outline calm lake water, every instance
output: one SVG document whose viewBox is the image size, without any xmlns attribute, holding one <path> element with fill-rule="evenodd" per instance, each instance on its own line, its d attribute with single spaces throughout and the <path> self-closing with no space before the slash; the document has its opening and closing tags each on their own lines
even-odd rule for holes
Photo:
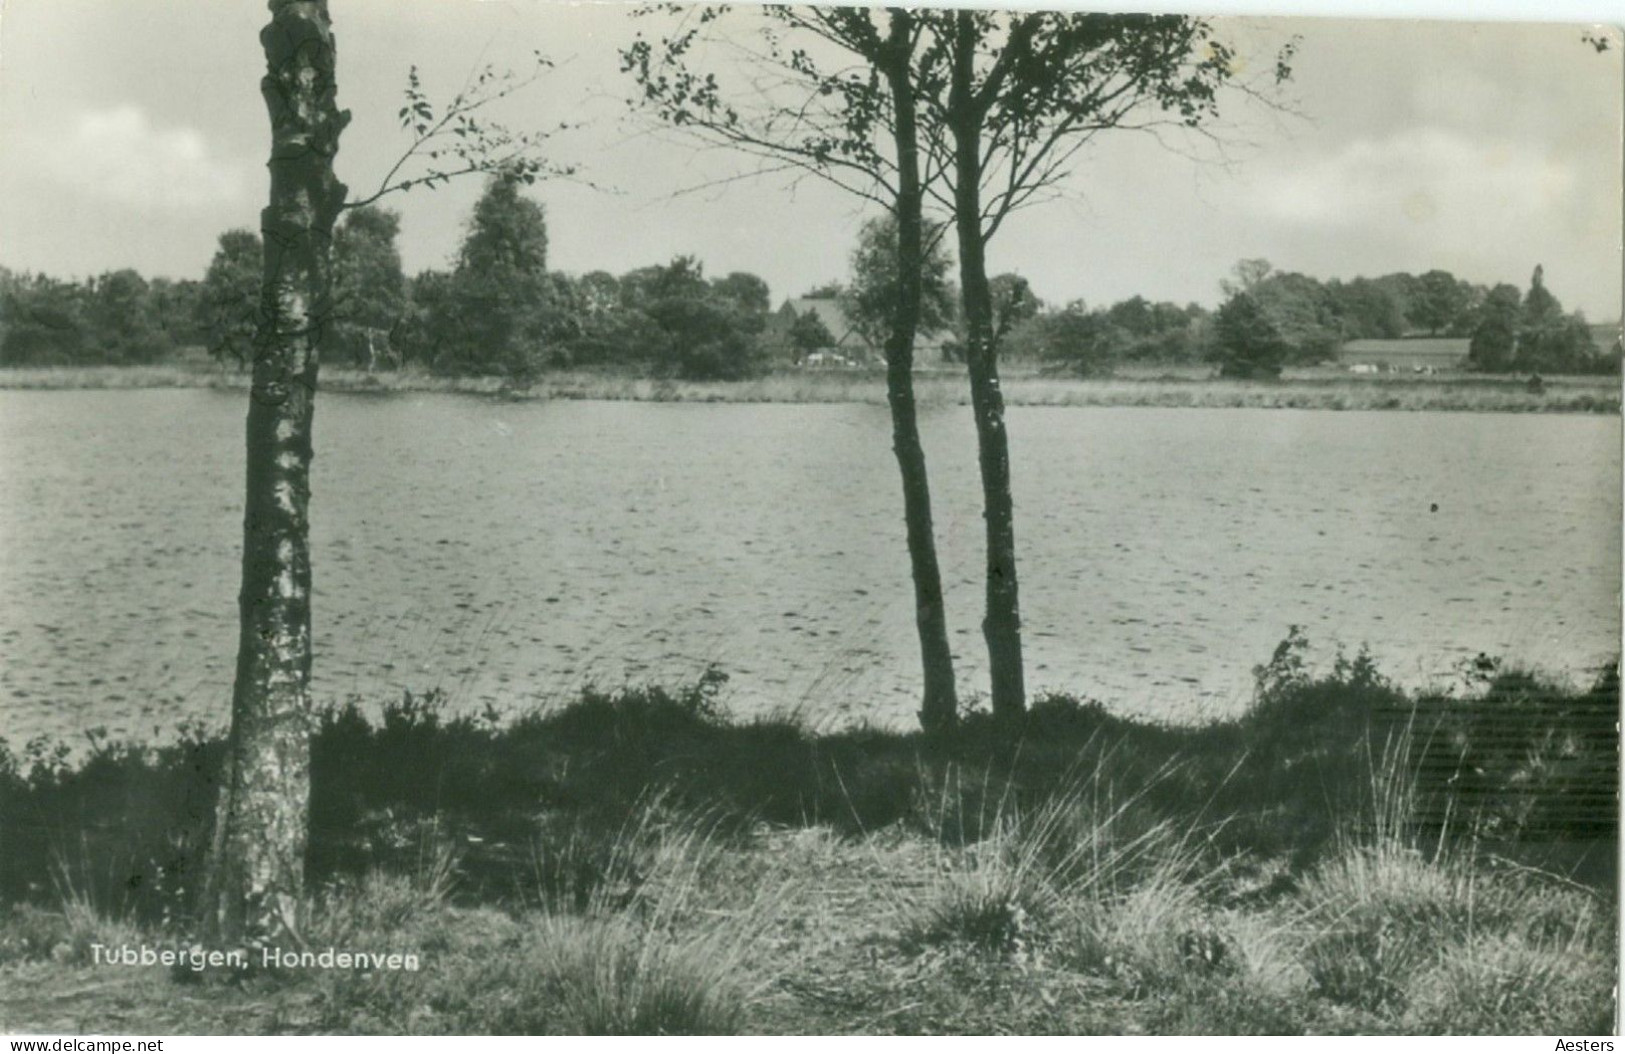
<svg viewBox="0 0 1625 1054">
<path fill-rule="evenodd" d="M 798 709 L 816 721 L 911 721 L 917 670 L 899 488 L 885 407 L 596 403 L 500 403 L 455 396 L 326 396 L 318 407 L 313 509 L 316 693 L 326 700 L 441 687 L 460 708 L 509 710 L 568 696 L 581 683 L 682 682 L 713 662 L 731 675 L 727 698 L 735 713 Z M 1296 622 L 1327 660 L 1335 647 L 1368 644 L 1383 670 L 1410 684 L 1442 679 L 1480 650 L 1583 675 L 1619 650 L 1621 422 L 1614 417 L 1152 409 L 1014 409 L 1010 412 L 1029 686 L 1091 695 L 1120 710 L 1181 720 L 1236 711 L 1250 697 L 1251 671 Z M 190 715 L 224 723 L 234 657 L 244 395 L 182 389 L 145 392 L 0 392 L 0 733 L 13 740 L 98 726 L 144 738 Z M 963 691 L 984 691 L 980 504 L 969 410 L 946 406 L 923 414 L 950 618 Z"/>
</svg>

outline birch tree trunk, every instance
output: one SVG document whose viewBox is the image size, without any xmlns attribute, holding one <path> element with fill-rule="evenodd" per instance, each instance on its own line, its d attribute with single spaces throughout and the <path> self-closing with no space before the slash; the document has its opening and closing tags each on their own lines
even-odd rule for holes
<svg viewBox="0 0 1625 1054">
<path fill-rule="evenodd" d="M 206 934 L 223 946 L 274 940 L 282 934 L 299 932 L 309 805 L 311 622 L 308 506 L 313 414 L 320 345 L 331 311 L 331 235 L 347 191 L 334 175 L 333 162 L 348 115 L 335 102 L 335 47 L 326 0 L 270 0 L 271 20 L 259 35 L 268 66 L 261 87 L 272 129 L 269 205 L 262 211 L 263 274 L 246 436 L 247 463 L 239 645 L 229 740 L 205 885 L 203 911 Z"/>
<path fill-rule="evenodd" d="M 1008 440 L 996 353 L 991 289 L 986 270 L 982 224 L 982 121 L 985 105 L 977 100 L 973 81 L 977 36 L 967 11 L 955 12 L 956 26 L 948 114 L 954 149 L 955 211 L 967 345 L 967 360 L 983 490 L 986 539 L 986 604 L 983 628 L 989 658 L 992 711 L 1001 725 L 1017 721 L 1026 709 Z"/>
<path fill-rule="evenodd" d="M 912 15 L 893 8 L 885 60 L 886 74 L 894 106 L 894 138 L 898 161 L 896 205 L 899 294 L 886 346 L 888 399 L 893 423 L 893 447 L 902 479 L 906 531 L 916 603 L 916 619 L 923 669 L 922 705 L 919 715 L 924 732 L 937 735 L 954 727 L 958 706 L 934 533 L 926 461 L 918 430 L 912 372 L 913 352 L 922 304 L 923 208 L 914 91 L 910 75 Z"/>
</svg>

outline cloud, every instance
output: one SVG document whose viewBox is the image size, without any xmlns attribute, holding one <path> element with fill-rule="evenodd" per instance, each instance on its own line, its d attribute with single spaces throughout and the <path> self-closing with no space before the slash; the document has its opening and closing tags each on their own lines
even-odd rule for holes
<svg viewBox="0 0 1625 1054">
<path fill-rule="evenodd" d="M 80 114 L 66 134 L 40 144 L 36 153 L 50 177 L 102 200 L 122 206 L 180 212 L 241 201 L 245 195 L 247 181 L 242 170 L 212 155 L 203 133 L 188 127 L 157 128 L 140 107 L 124 105 Z"/>
<path fill-rule="evenodd" d="M 1412 224 L 1450 230 L 1481 223 L 1485 217 L 1533 218 L 1565 209 L 1579 183 L 1573 164 L 1504 142 L 1472 141 L 1448 132 L 1425 128 L 1408 130 L 1383 140 L 1357 140 L 1328 156 L 1287 165 L 1256 182 L 1250 205 L 1256 213 L 1277 220 L 1323 227 L 1358 228 L 1380 225 Z"/>
<path fill-rule="evenodd" d="M 1283 268 L 1329 278 L 1442 268 L 1474 282 L 1523 281 L 1537 262 L 1545 265 L 1549 284 L 1568 308 L 1580 307 L 1596 318 L 1616 318 L 1619 311 L 1619 176 L 1596 151 L 1552 141 L 1534 143 L 1499 137 L 1472 137 L 1433 126 L 1353 139 L 1296 155 L 1275 155 L 1249 183 L 1236 214 L 1246 218 L 1250 250 L 1234 254 L 1264 256 Z"/>
</svg>

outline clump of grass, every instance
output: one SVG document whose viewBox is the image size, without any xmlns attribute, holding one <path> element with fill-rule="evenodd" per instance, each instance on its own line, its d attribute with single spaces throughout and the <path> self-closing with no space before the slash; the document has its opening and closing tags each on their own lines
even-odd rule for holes
<svg viewBox="0 0 1625 1054">
<path fill-rule="evenodd" d="M 1215 895 L 1226 872 L 1225 861 L 1211 849 L 1199 812 L 1176 822 L 1144 806 L 1134 797 L 1114 808 L 1097 784 L 1089 793 L 1060 800 L 1059 820 L 1045 834 L 1049 856 L 1063 880 L 1067 925 L 1062 951 L 1070 967 L 1112 978 L 1132 992 L 1200 977 L 1234 973 L 1241 967 L 1237 944 L 1214 907 Z"/>
<path fill-rule="evenodd" d="M 531 963 L 557 991 L 558 1011 L 569 1031 L 592 1035 L 720 1035 L 740 1032 L 752 992 L 744 981 L 737 944 L 715 932 L 688 939 L 668 937 L 620 921 L 550 917 L 542 928 Z"/>
<path fill-rule="evenodd" d="M 1218 965 L 1227 956 L 1223 941 L 1202 922 L 1199 907 L 1205 875 L 1194 820 L 1181 829 L 1146 806 L 1144 799 L 1151 786 L 1173 774 L 1171 765 L 1127 798 L 1116 798 L 1110 776 L 1114 755 L 1109 751 L 1096 755 L 1100 763 L 1091 777 L 1077 781 L 1023 809 L 1011 794 L 999 799 L 992 822 L 977 818 L 984 837 L 960 849 L 948 850 L 922 905 L 906 913 L 904 948 L 959 943 L 1007 956 L 1061 943 L 1065 958 L 1084 969 L 1112 973 L 1175 970 L 1181 962 L 1196 968 Z"/>
<path fill-rule="evenodd" d="M 1315 930 L 1305 950 L 1305 962 L 1314 990 L 1332 1001 L 1375 1012 L 1402 1012 L 1412 977 L 1437 955 L 1442 943 L 1470 918 L 1476 900 L 1478 872 L 1440 845 L 1430 856 L 1417 841 L 1411 823 L 1417 799 L 1410 758 L 1411 739 L 1408 731 L 1386 742 L 1378 761 L 1367 738 L 1360 742 L 1366 753 L 1369 797 L 1351 818 L 1338 853 L 1308 876 L 1299 895 Z"/>
<path fill-rule="evenodd" d="M 1315 870 L 1303 884 L 1299 899 L 1315 929 L 1303 952 L 1313 989 L 1327 999 L 1398 1020 L 1417 1030 L 1499 1032 L 1506 1026 L 1549 1034 L 1580 1029 L 1583 1015 L 1600 1007 L 1595 977 L 1610 974 L 1608 952 L 1595 940 L 1603 925 L 1587 892 L 1531 869 L 1497 869 L 1480 858 L 1473 843 L 1431 836 L 1434 826 L 1414 823 L 1419 791 L 1414 759 L 1419 752 L 1406 734 L 1393 741 L 1372 768 L 1370 809 L 1362 833 L 1347 838 L 1339 853 Z M 1558 991 L 1581 993 L 1557 999 Z"/>
<path fill-rule="evenodd" d="M 1614 1031 L 1613 998 L 1614 978 L 1610 950 L 1578 936 L 1568 941 L 1536 938 L 1525 933 L 1500 931 L 1480 935 L 1459 944 L 1418 974 L 1403 1022 L 1408 1030 L 1416 1033 L 1523 1035 L 1609 1034 Z"/>
<path fill-rule="evenodd" d="M 0 965 L 49 959 L 54 949 L 66 944 L 67 922 L 61 913 L 31 904 L 12 905 L 0 919 Z"/>
<path fill-rule="evenodd" d="M 744 964 L 753 939 L 778 902 L 769 890 L 737 912 L 720 916 L 708 912 L 717 901 L 710 881 L 718 850 L 707 817 L 680 813 L 655 798 L 621 829 L 613 844 L 586 854 L 612 862 L 580 885 L 561 885 L 543 862 L 569 860 L 587 844 L 581 832 L 554 832 L 556 843 L 537 842 L 537 886 L 513 914 L 454 908 L 447 903 L 449 864 L 412 880 L 375 874 L 359 884 L 340 887 L 320 906 L 318 932 L 356 944 L 418 950 L 428 964 L 422 972 L 324 976 L 322 1020 L 330 1027 L 357 1031 L 526 1034 L 720 1034 L 738 1031 L 758 990 Z"/>
<path fill-rule="evenodd" d="M 634 897 L 646 871 L 648 848 L 628 838 L 625 827 L 611 827 L 601 818 L 559 813 L 539 821 L 541 828 L 530 845 L 531 880 L 526 887 L 527 896 L 543 911 L 583 913 L 604 905 L 622 905 Z"/>
<path fill-rule="evenodd" d="M 1301 1000 L 1310 980 L 1298 954 L 1302 937 L 1301 920 L 1295 912 L 1272 906 L 1248 911 L 1220 910 L 1212 916 L 1214 926 L 1223 937 L 1226 954 L 1218 970 L 1194 971 L 1201 976 L 1222 977 L 1247 992 L 1261 1004 L 1273 1005 L 1277 1000 Z"/>
<path fill-rule="evenodd" d="M 1069 964 L 1084 971 L 1113 978 L 1135 993 L 1192 976 L 1233 973 L 1240 966 L 1234 939 L 1204 905 L 1199 884 L 1186 880 L 1169 866 L 1117 896 L 1086 900 L 1079 904 L 1066 952 Z"/>
<path fill-rule="evenodd" d="M 1330 676 L 1313 677 L 1301 660 L 1302 638 L 1294 634 L 1259 672 L 1261 705 L 1237 727 L 1261 732 L 1260 754 L 1242 753 L 1230 773 L 1238 780 L 1259 766 L 1307 780 L 1321 779 L 1318 821 L 1340 830 L 1317 862 L 1296 845 L 1303 878 L 1280 889 L 1248 892 L 1246 910 L 1220 906 L 1239 892 L 1231 857 L 1218 849 L 1221 825 L 1201 826 L 1202 799 L 1169 797 L 1204 787 L 1208 801 L 1258 806 L 1256 786 L 1233 791 L 1205 758 L 1196 781 L 1170 761 L 1147 777 L 1141 735 L 1122 761 L 1109 750 L 1087 751 L 1093 778 L 1029 798 L 1013 783 L 992 807 L 993 817 L 957 821 L 977 834 L 960 849 L 948 848 L 923 900 L 905 911 L 903 948 L 953 947 L 1035 962 L 1048 959 L 1110 982 L 1133 999 L 1179 991 L 1235 1017 L 1236 1031 L 1267 1029 L 1269 1022 L 1301 1019 L 1293 1003 L 1313 1003 L 1340 1028 L 1460 1028 L 1473 1021 L 1446 1011 L 1452 1003 L 1489 1007 L 1475 1027 L 1538 1022 L 1574 1030 L 1580 1008 L 1599 1006 L 1597 978 L 1609 975 L 1600 925 L 1584 887 L 1489 857 L 1478 848 L 1486 824 L 1444 796 L 1436 773 L 1421 769 L 1442 732 L 1469 717 L 1421 711 L 1378 675 L 1368 656 L 1340 660 Z M 1052 735 L 1071 725 L 1107 728 L 1100 715 L 1051 700 L 1041 716 Z M 1558 715 L 1601 707 L 1570 691 Z M 1525 718 L 1526 742 L 1548 742 L 1537 718 Z M 1553 993 L 1570 982 L 1585 994 L 1568 1000 Z M 944 793 L 943 801 L 961 807 L 975 796 Z M 1110 788 L 1127 784 L 1135 791 L 1119 799 Z M 1465 712 L 1472 700 L 1451 701 Z"/>
<path fill-rule="evenodd" d="M 457 881 L 458 854 L 449 842 L 440 842 L 426 848 L 418 867 L 407 874 L 374 869 L 357 879 L 339 879 L 315 895 L 305 915 L 311 920 L 306 933 L 307 944 L 343 946 L 381 936 L 393 936 L 409 929 L 423 919 L 435 917 L 446 906 Z"/>
<path fill-rule="evenodd" d="M 460 1034 L 728 1034 L 740 1031 L 756 990 L 743 976 L 737 943 L 706 934 L 688 936 L 648 931 L 629 920 L 530 915 L 512 918 L 488 912 L 456 912 L 442 924 L 442 939 L 424 971 L 366 976 L 337 975 L 326 984 L 321 1015 L 323 1027 L 367 1033 Z"/>
<path fill-rule="evenodd" d="M 336 973 L 321 975 L 321 1025 L 342 1031 L 429 1034 L 722 1034 L 738 1032 L 756 992 L 741 965 L 742 941 L 720 925 L 695 932 L 676 932 L 649 926 L 632 913 L 605 918 L 444 908 L 415 918 L 409 930 L 371 938 L 418 952 L 426 963 L 420 972 Z"/>
<path fill-rule="evenodd" d="M 1425 855 L 1412 847 L 1389 845 L 1353 847 L 1309 877 L 1301 895 L 1319 929 L 1306 945 L 1304 960 L 1316 992 L 1331 1000 L 1400 1019 L 1420 1031 L 1535 1032 L 1546 1034 L 1580 1031 L 1606 1000 L 1612 977 L 1609 926 L 1588 895 L 1559 882 L 1503 873 L 1458 854 Z"/>
<path fill-rule="evenodd" d="M 918 821 L 941 847 L 923 902 L 899 905 L 905 920 L 901 939 L 905 950 L 957 943 L 994 954 L 1018 954 L 1029 950 L 1039 929 L 1049 923 L 1060 901 L 1059 876 L 1049 858 L 1055 840 L 1051 835 L 1056 810 L 1046 806 L 1025 817 L 1009 783 L 998 796 L 990 793 L 986 772 L 978 787 L 959 766 L 946 767 L 932 797 L 923 789 L 931 784 L 931 773 L 922 773 L 917 811 Z"/>
<path fill-rule="evenodd" d="M 757 890 L 733 911 L 719 908 L 726 898 L 716 895 L 720 854 L 715 816 L 675 809 L 659 797 L 648 801 L 622 830 L 617 858 L 626 862 L 638 881 L 631 892 L 607 883 L 599 886 L 581 914 L 543 914 L 532 942 L 530 964 L 553 992 L 563 1025 L 572 1033 L 600 1035 L 732 1034 L 740 1030 L 750 1005 L 763 988 L 761 964 L 746 965 L 753 944 L 771 918 L 783 909 L 783 890 L 769 886 Z"/>
<path fill-rule="evenodd" d="M 906 950 L 918 950 L 927 946 L 958 943 L 999 955 L 1018 955 L 1030 950 L 1039 930 L 1052 916 L 1059 898 L 1051 880 L 1012 823 L 992 833 L 983 843 L 959 850 L 954 861 L 942 865 L 923 904 L 908 910 L 901 941 Z"/>
<path fill-rule="evenodd" d="M 707 881 L 721 855 L 721 818 L 714 811 L 677 808 L 666 792 L 653 792 L 621 823 L 612 828 L 602 816 L 565 815 L 546 819 L 531 845 L 532 877 L 524 902 L 548 913 L 608 916 L 656 903 L 668 914 L 684 907 L 697 888 Z"/>
<path fill-rule="evenodd" d="M 140 942 L 142 934 L 135 921 L 129 900 L 121 897 L 111 904 L 105 886 L 82 881 L 91 872 L 91 858 L 88 854 L 76 861 L 60 854 L 51 869 L 51 883 L 56 895 L 55 907 L 48 908 L 27 904 L 13 905 L 0 925 L 0 963 L 45 959 L 78 965 L 93 964 L 95 944 L 110 948 Z"/>
<path fill-rule="evenodd" d="M 140 941 L 141 934 L 128 908 L 115 913 L 101 910 L 89 890 L 73 886 L 67 867 L 59 868 L 60 914 L 64 923 L 64 945 L 52 949 L 53 958 L 64 958 L 71 963 L 86 964 L 93 962 L 93 945 L 99 944 L 107 947 Z"/>
<path fill-rule="evenodd" d="M 85 899 L 67 899 L 54 909 L 25 904 L 12 907 L 0 921 L 0 965 L 48 960 L 75 965 L 88 965 L 94 961 L 93 946 L 98 944 L 109 948 L 141 942 L 141 932 L 128 919 L 105 916 Z"/>
<path fill-rule="evenodd" d="M 1305 949 L 1306 965 L 1315 990 L 1328 999 L 1373 1011 L 1402 1011 L 1413 976 L 1437 956 L 1441 942 L 1465 914 L 1467 900 L 1452 870 L 1407 853 L 1377 850 L 1353 850 L 1314 874 L 1303 891 L 1321 928 Z"/>
</svg>

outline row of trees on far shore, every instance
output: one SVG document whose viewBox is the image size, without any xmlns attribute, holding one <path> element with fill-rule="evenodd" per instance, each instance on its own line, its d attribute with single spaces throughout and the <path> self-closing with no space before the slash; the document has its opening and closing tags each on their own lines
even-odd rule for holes
<svg viewBox="0 0 1625 1054">
<path fill-rule="evenodd" d="M 327 335 L 328 361 L 374 369 L 412 364 L 446 374 L 503 376 L 522 383 L 549 369 L 610 366 L 688 379 L 735 380 L 766 369 L 771 356 L 765 331 L 771 300 L 766 282 L 742 272 L 706 279 L 702 263 L 690 255 L 616 276 L 599 270 L 576 278 L 548 268 L 548 234 L 543 206 L 523 194 L 519 181 L 492 177 L 474 208 L 459 253 L 450 268 L 405 276 L 397 247 L 398 214 L 372 205 L 352 210 L 336 226 L 333 240 L 334 320 Z M 205 342 L 216 355 L 246 361 L 251 354 L 261 245 L 254 231 L 238 230 L 225 233 L 203 285 L 199 318 Z"/>
<path fill-rule="evenodd" d="M 45 274 L 19 273 L 0 267 L 0 365 L 144 364 L 160 361 L 179 347 L 203 343 L 197 312 L 203 284 L 195 280 L 147 279 L 131 268 L 112 271 L 80 281 L 59 279 Z"/>
<path fill-rule="evenodd" d="M 1582 313 L 1567 314 L 1543 284 L 1539 266 L 1526 296 L 1505 282 L 1491 287 L 1461 281 L 1443 270 L 1324 282 L 1306 274 L 1275 271 L 1266 260 L 1241 260 L 1220 286 L 1227 297 L 1216 312 L 1195 304 L 1153 303 L 1137 296 L 1103 308 L 1088 309 L 1080 300 L 1055 310 L 1028 302 L 1026 315 L 1017 316 L 1005 345 L 1006 355 L 1059 363 L 1082 375 L 1103 373 L 1122 363 L 1212 362 L 1228 376 L 1263 377 L 1278 375 L 1284 367 L 1332 360 L 1345 342 L 1362 339 L 1393 340 L 1415 336 L 1469 339 L 1466 367 L 1483 372 L 1611 373 L 1619 370 L 1619 347 L 1598 346 Z"/>
<path fill-rule="evenodd" d="M 741 271 L 707 279 L 702 262 L 689 255 L 617 276 L 601 270 L 577 276 L 549 270 L 545 211 L 513 181 L 494 179 L 474 209 L 462 247 L 451 268 L 405 275 L 398 247 L 399 215 L 372 205 L 347 211 L 334 233 L 335 320 L 326 336 L 328 361 L 379 370 L 411 364 L 447 374 L 500 375 L 524 382 L 549 369 L 609 367 L 695 380 L 735 380 L 795 362 L 838 339 L 815 313 L 773 325 L 771 292 L 761 277 Z M 1429 336 L 1471 340 L 1466 367 L 1479 372 L 1617 373 L 1620 352 L 1595 341 L 1583 313 L 1566 313 L 1537 270 L 1528 290 L 1468 283 L 1441 270 L 1342 281 L 1273 270 L 1265 260 L 1242 260 L 1220 285 L 1227 297 L 1218 309 L 1134 297 L 1091 309 L 1081 298 L 1056 306 L 1036 298 L 1023 277 L 1008 272 L 990 278 L 1001 358 L 1088 376 L 1104 374 L 1121 365 L 1214 363 L 1226 376 L 1274 376 L 1284 367 L 1328 361 L 1346 341 Z M 0 365 L 149 365 L 187 346 L 202 346 L 226 361 L 249 362 L 255 330 L 262 248 L 259 233 L 243 228 L 226 231 L 203 280 L 147 278 L 128 268 L 77 281 L 0 270 Z M 861 230 L 847 281 L 829 283 L 804 295 L 835 300 L 865 346 L 883 348 L 895 285 L 896 220 L 881 215 Z M 950 334 L 940 345 L 947 360 L 963 360 L 964 332 L 944 226 L 936 224 L 922 263 L 921 332 Z"/>
<path fill-rule="evenodd" d="M 776 359 L 789 360 L 785 335 L 766 332 L 771 303 L 766 281 L 742 271 L 707 279 L 702 263 L 690 255 L 616 276 L 599 270 L 576 278 L 547 269 L 547 233 L 542 206 L 522 195 L 517 181 L 494 177 L 476 206 L 455 265 L 406 277 L 397 246 L 399 214 L 373 205 L 347 210 L 332 234 L 333 316 L 324 333 L 324 355 L 330 363 L 376 369 L 415 364 L 446 374 L 505 376 L 521 382 L 551 368 L 611 366 L 688 379 L 734 380 L 762 372 Z M 201 346 L 225 362 L 251 363 L 258 329 L 263 246 L 260 233 L 241 227 L 224 233 L 203 280 L 146 279 L 128 268 L 79 282 L 0 270 L 0 364 L 17 366 L 138 365 L 161 362 L 187 346 Z"/>
<path fill-rule="evenodd" d="M 1502 283 L 1487 292 L 1478 307 L 1472 332 L 1468 361 L 1469 367 L 1486 372 L 1542 372 L 1557 373 L 1618 372 L 1621 364 L 1621 341 L 1616 332 L 1611 353 L 1602 351 L 1593 340 L 1592 329 L 1579 311 L 1566 315 L 1559 301 L 1544 285 L 1543 267 L 1536 265 L 1527 294 L 1520 295 L 1516 287 Z"/>
</svg>

